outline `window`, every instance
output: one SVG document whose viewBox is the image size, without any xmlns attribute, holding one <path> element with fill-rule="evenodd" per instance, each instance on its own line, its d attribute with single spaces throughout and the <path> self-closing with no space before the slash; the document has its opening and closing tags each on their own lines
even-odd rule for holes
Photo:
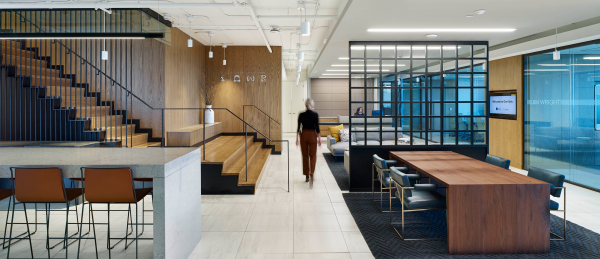
<svg viewBox="0 0 600 259">
<path fill-rule="evenodd" d="M 351 116 L 350 129 L 352 133 L 351 146 L 425 145 L 487 145 L 488 70 L 487 45 L 480 42 L 469 44 L 453 42 L 433 42 L 429 44 L 405 42 L 378 44 L 374 42 L 365 43 L 351 42 L 349 63 L 351 83 L 350 109 L 355 110 L 359 107 L 364 107 L 365 116 Z"/>
</svg>

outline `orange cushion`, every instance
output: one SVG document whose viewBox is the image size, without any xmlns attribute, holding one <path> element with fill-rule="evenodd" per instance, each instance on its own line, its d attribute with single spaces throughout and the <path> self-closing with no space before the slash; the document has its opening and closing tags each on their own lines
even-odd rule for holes
<svg viewBox="0 0 600 259">
<path fill-rule="evenodd" d="M 332 137 L 336 139 L 336 142 L 338 142 L 340 141 L 339 132 L 338 130 L 341 129 L 343 129 L 343 124 L 339 124 L 341 125 L 329 127 L 329 130 Z"/>
</svg>

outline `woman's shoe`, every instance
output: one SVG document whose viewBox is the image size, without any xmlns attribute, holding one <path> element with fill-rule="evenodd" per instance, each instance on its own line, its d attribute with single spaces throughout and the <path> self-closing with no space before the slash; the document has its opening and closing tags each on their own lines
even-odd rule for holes
<svg viewBox="0 0 600 259">
<path fill-rule="evenodd" d="M 306 175 L 306 182 L 309 182 L 309 177 L 310 176 Z"/>
</svg>

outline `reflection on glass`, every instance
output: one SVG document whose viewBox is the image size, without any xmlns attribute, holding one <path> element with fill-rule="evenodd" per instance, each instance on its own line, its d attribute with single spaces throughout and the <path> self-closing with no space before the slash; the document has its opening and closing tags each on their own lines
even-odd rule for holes
<svg viewBox="0 0 600 259">
<path fill-rule="evenodd" d="M 398 104 L 398 116 L 410 116 L 410 104 L 406 103 L 400 103 L 402 104 Z"/>
<path fill-rule="evenodd" d="M 441 143 L 441 132 L 429 132 L 428 131 L 427 136 L 428 145 L 440 145 Z"/>
<path fill-rule="evenodd" d="M 440 71 L 440 60 L 428 60 L 427 63 L 427 69 L 428 73 L 439 73 Z"/>
<path fill-rule="evenodd" d="M 486 117 L 474 117 L 473 120 L 473 129 L 476 130 L 487 130 L 486 123 Z"/>
<path fill-rule="evenodd" d="M 429 106 L 429 116 L 440 116 L 441 114 L 441 104 L 439 103 L 430 103 Z"/>
<path fill-rule="evenodd" d="M 380 46 L 378 45 L 368 45 L 366 46 L 367 58 L 375 58 L 379 59 L 380 57 Z"/>
<path fill-rule="evenodd" d="M 484 60 L 473 60 L 473 72 L 486 72 L 487 68 L 487 62 Z"/>
<path fill-rule="evenodd" d="M 426 65 L 426 60 L 412 60 L 412 72 L 425 73 Z"/>
<path fill-rule="evenodd" d="M 425 87 L 426 84 L 425 77 L 424 75 L 419 75 L 413 74 L 413 77 L 411 81 L 412 83 L 412 87 Z"/>
<path fill-rule="evenodd" d="M 458 58 L 470 58 L 471 56 L 471 46 L 469 45 L 459 45 L 458 48 L 457 53 L 458 51 Z"/>
<path fill-rule="evenodd" d="M 410 102 L 410 89 L 399 89 L 398 91 L 399 93 L 398 98 L 398 102 Z"/>
<path fill-rule="evenodd" d="M 381 87 L 395 87 L 394 82 L 395 84 L 395 75 L 393 74 L 383 74 L 381 82 Z"/>
<path fill-rule="evenodd" d="M 456 143 L 456 133 L 454 132 L 444 132 L 443 135 L 443 144 L 446 145 L 455 145 Z"/>
<path fill-rule="evenodd" d="M 366 77 L 367 87 L 378 87 L 380 82 L 380 75 L 378 74 L 367 74 Z"/>
<path fill-rule="evenodd" d="M 456 114 L 456 104 L 454 103 L 444 103 L 443 108 L 444 106 L 443 115 L 446 116 L 455 116 Z"/>
<path fill-rule="evenodd" d="M 427 57 L 430 58 L 441 58 L 441 46 L 437 45 L 429 45 L 427 51 Z"/>
<path fill-rule="evenodd" d="M 476 87 L 483 87 L 487 86 L 487 75 L 481 74 L 474 74 L 473 77 L 473 86 Z"/>
<path fill-rule="evenodd" d="M 356 58 L 364 58 L 364 50 L 365 52 L 364 46 L 356 45 L 355 45 L 351 47 L 351 55 L 350 57 L 351 59 Z"/>
<path fill-rule="evenodd" d="M 483 145 L 487 144 L 486 132 L 474 132 L 473 139 L 473 144 L 476 145 Z"/>
<path fill-rule="evenodd" d="M 424 118 L 418 117 L 413 117 L 412 119 L 412 123 L 413 131 L 424 131 L 426 128 L 426 122 Z"/>
<path fill-rule="evenodd" d="M 485 45 L 474 45 L 473 48 L 473 57 L 476 58 L 486 58 L 487 56 L 487 46 Z"/>
<path fill-rule="evenodd" d="M 426 107 L 425 103 L 413 103 L 412 106 L 412 115 L 415 116 L 425 116 L 426 114 L 426 112 L 425 107 Z"/>
<path fill-rule="evenodd" d="M 365 100 L 365 96 L 364 89 L 351 89 L 351 101 L 354 102 L 364 102 Z"/>
<path fill-rule="evenodd" d="M 471 60 L 458 60 L 458 72 L 471 72 Z"/>
<path fill-rule="evenodd" d="M 365 60 L 361 59 L 358 59 L 354 60 L 354 59 L 350 61 L 351 68 L 350 66 L 349 71 L 352 72 L 364 72 L 365 70 Z M 341 69 L 344 67 L 348 68 L 348 65 L 340 65 L 339 68 Z"/>
<path fill-rule="evenodd" d="M 458 92 L 458 101 L 471 101 L 471 89 L 459 89 Z"/>
<path fill-rule="evenodd" d="M 412 101 L 415 102 L 421 102 L 425 101 L 425 90 L 423 89 L 412 89 Z"/>
<path fill-rule="evenodd" d="M 443 72 L 445 73 L 449 73 L 456 72 L 456 62 L 458 62 L 454 59 L 450 60 L 443 60 Z"/>
<path fill-rule="evenodd" d="M 426 56 L 426 47 L 422 45 L 420 46 L 412 46 L 412 58 L 425 58 Z"/>
<path fill-rule="evenodd" d="M 471 132 L 458 132 L 458 139 L 459 145 L 470 145 L 471 143 Z"/>
<path fill-rule="evenodd" d="M 451 131 L 456 130 L 456 118 L 454 117 L 444 117 L 443 120 L 443 130 L 447 131 Z"/>
<path fill-rule="evenodd" d="M 437 117 L 430 117 L 429 120 L 429 129 L 427 130 L 433 131 L 437 131 L 441 130 L 441 118 Z"/>
<path fill-rule="evenodd" d="M 467 116 L 471 115 L 471 103 L 459 103 L 458 106 L 458 115 L 461 116 Z"/>
<path fill-rule="evenodd" d="M 364 75 L 360 74 L 352 74 L 350 80 L 351 87 L 363 87 L 365 86 L 365 82 Z"/>
<path fill-rule="evenodd" d="M 411 65 L 410 60 L 397 60 L 397 72 L 400 73 L 409 73 L 411 70 Z"/>
<path fill-rule="evenodd" d="M 473 91 L 473 101 L 486 101 L 487 99 L 487 89 L 483 88 L 474 88 Z"/>
<path fill-rule="evenodd" d="M 456 87 L 456 74 L 444 74 L 443 77 L 443 86 L 446 87 Z"/>
<path fill-rule="evenodd" d="M 486 116 L 486 103 L 474 103 L 473 106 L 473 112 L 474 116 Z"/>
<path fill-rule="evenodd" d="M 458 129 L 461 130 L 471 130 L 471 118 L 469 117 L 459 117 L 458 120 Z"/>
<path fill-rule="evenodd" d="M 441 100 L 440 95 L 440 88 L 429 88 L 428 97 L 428 101 L 439 102 Z"/>
<path fill-rule="evenodd" d="M 381 72 L 388 73 L 394 73 L 395 71 L 395 60 L 382 60 L 381 68 Z M 368 67 L 367 70 L 367 72 L 371 72 L 371 71 L 375 72 L 379 72 L 379 68 L 377 67 Z"/>
<path fill-rule="evenodd" d="M 471 85 L 471 74 L 459 74 L 458 77 L 458 87 L 470 87 Z"/>
<path fill-rule="evenodd" d="M 449 58 L 456 58 L 456 47 L 458 46 L 452 45 L 446 45 L 444 46 L 443 47 L 443 57 L 444 59 Z"/>
<path fill-rule="evenodd" d="M 395 58 L 395 48 L 397 48 L 393 45 L 385 45 L 383 46 L 382 47 L 382 58 Z"/>
<path fill-rule="evenodd" d="M 397 57 L 400 58 L 406 58 L 406 59 L 410 58 L 410 51 L 411 47 L 408 45 L 398 45 L 397 48 Z"/>
</svg>

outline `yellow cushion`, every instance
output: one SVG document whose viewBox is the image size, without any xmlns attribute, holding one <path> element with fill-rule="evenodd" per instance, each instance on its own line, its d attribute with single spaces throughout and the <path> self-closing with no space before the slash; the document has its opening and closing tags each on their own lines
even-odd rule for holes
<svg viewBox="0 0 600 259">
<path fill-rule="evenodd" d="M 340 141 L 339 132 L 338 130 L 341 129 L 343 129 L 343 124 L 338 125 L 340 126 L 335 126 L 329 127 L 329 130 L 332 137 L 336 139 L 336 142 L 338 142 Z"/>
</svg>

